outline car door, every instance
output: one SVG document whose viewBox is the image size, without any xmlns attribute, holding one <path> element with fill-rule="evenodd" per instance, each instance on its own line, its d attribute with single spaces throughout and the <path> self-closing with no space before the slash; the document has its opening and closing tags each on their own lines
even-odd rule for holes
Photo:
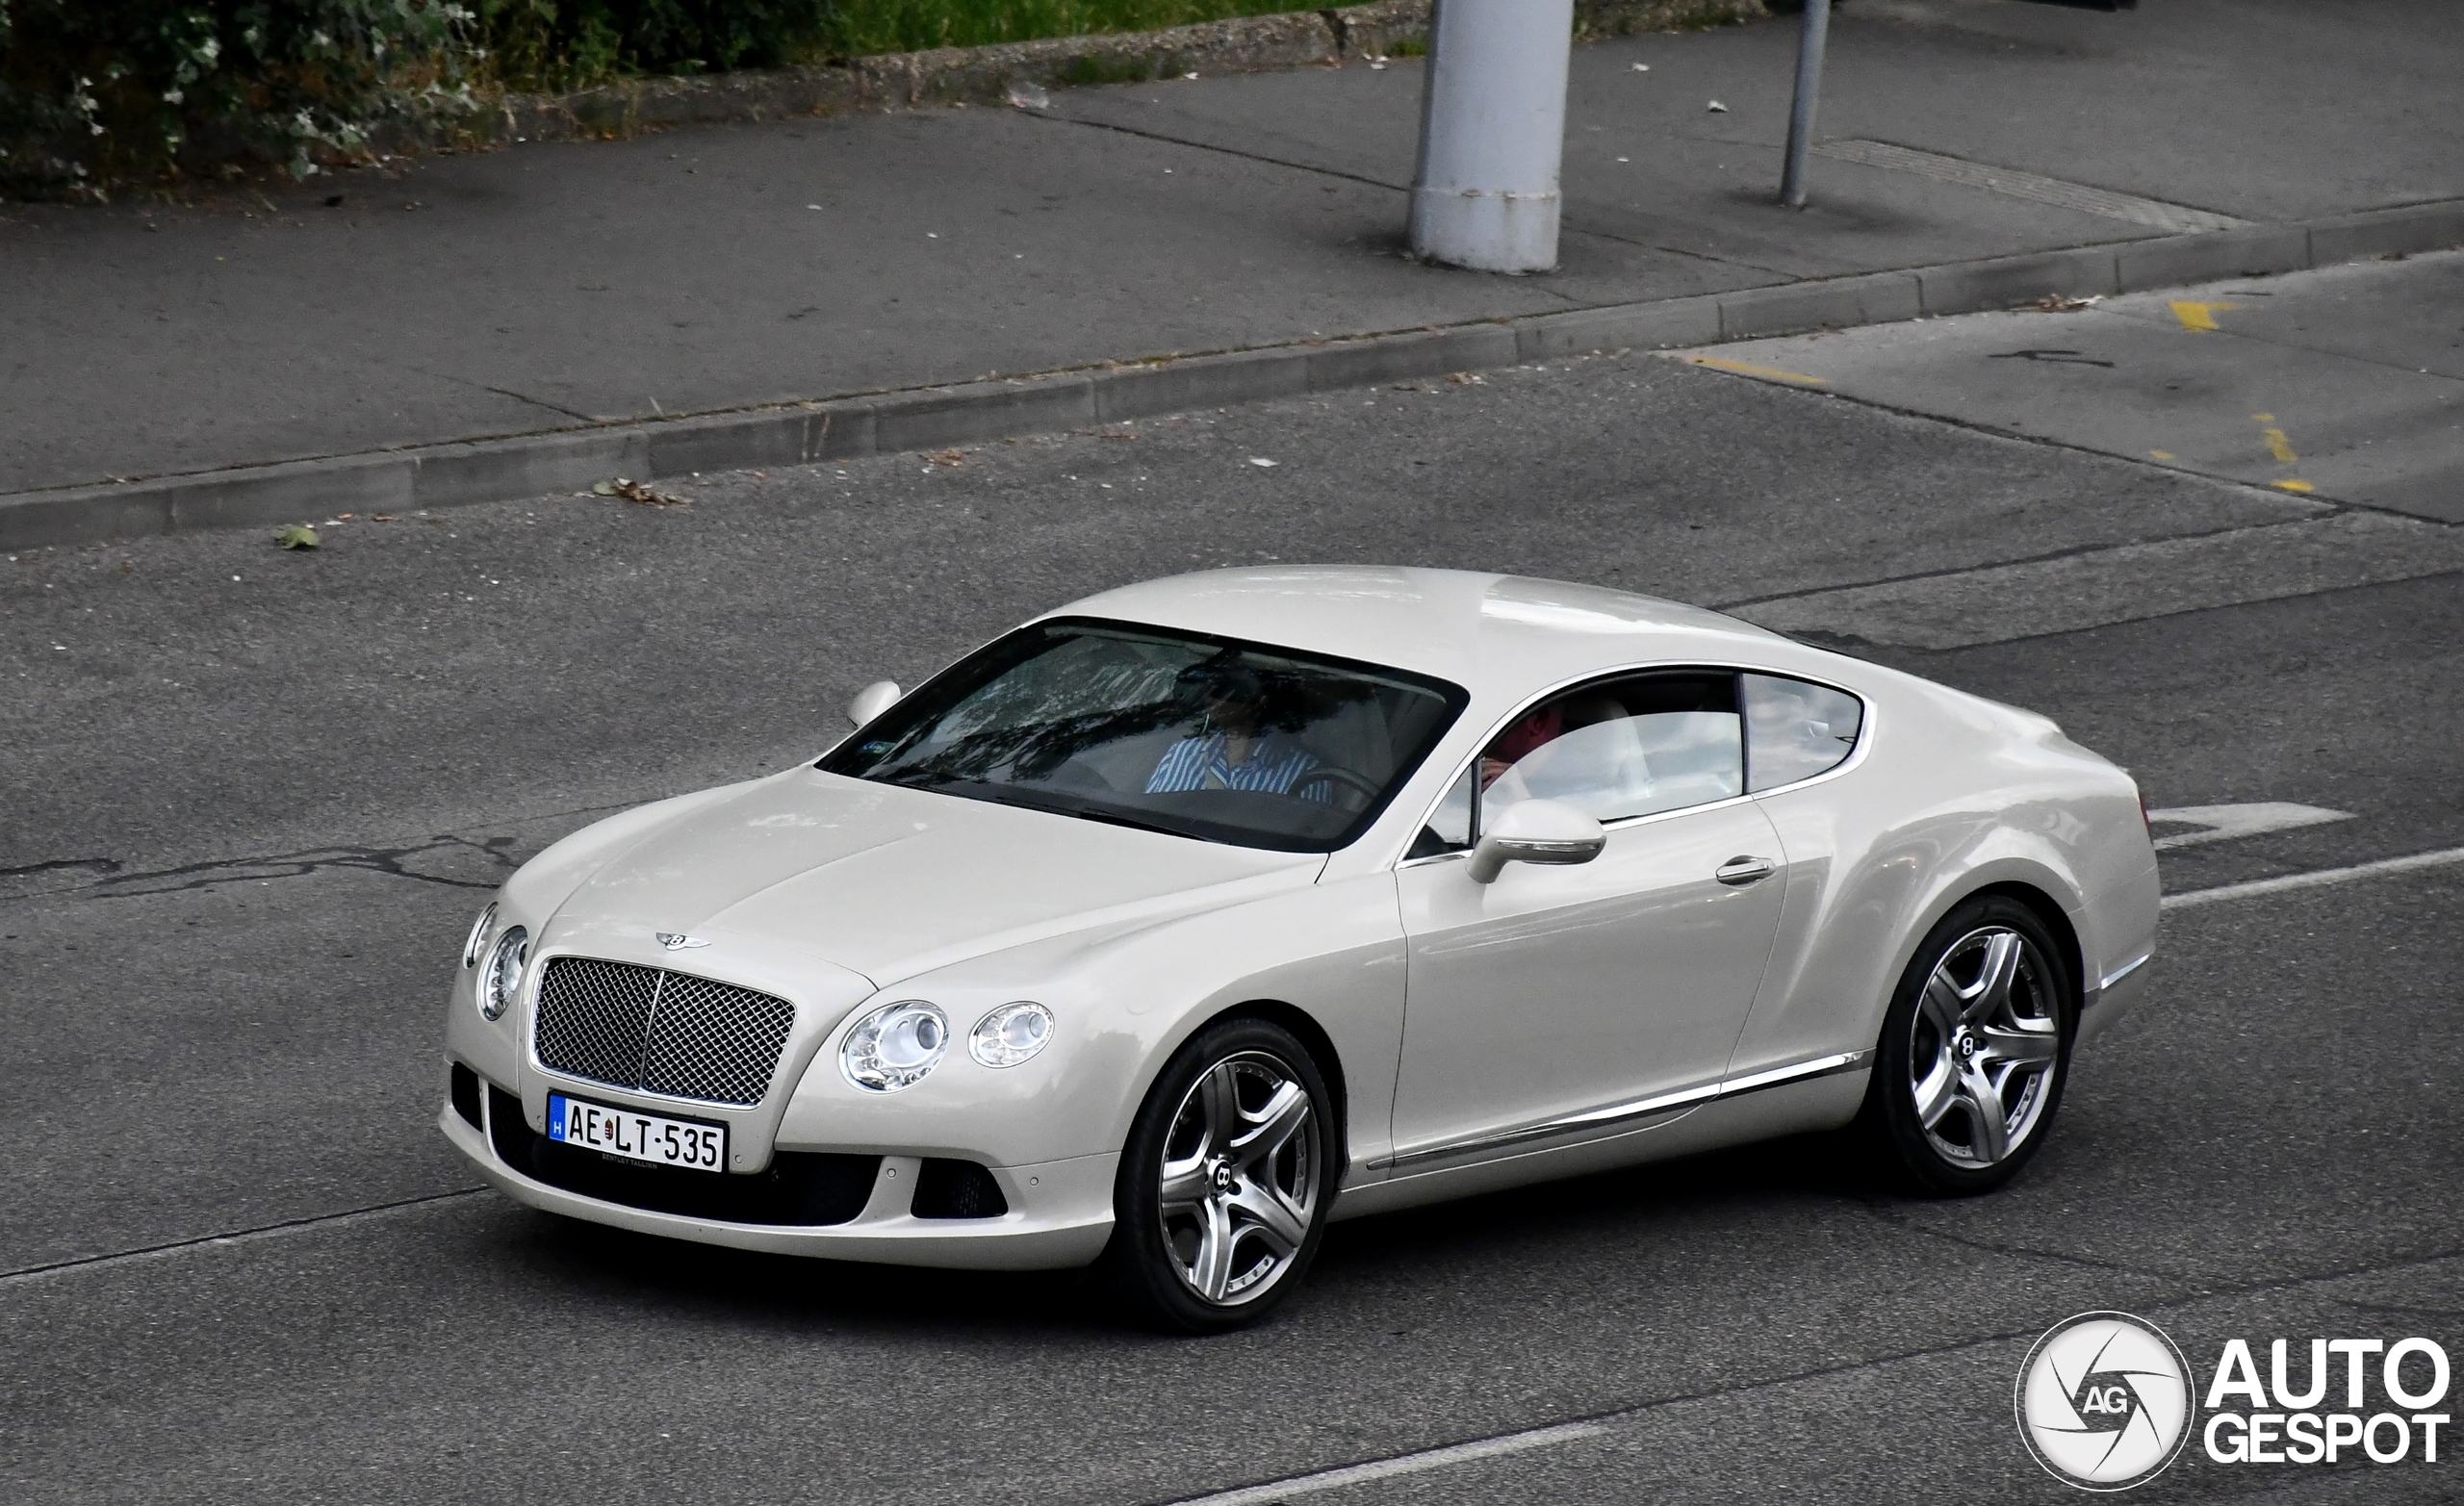
<svg viewBox="0 0 2464 1506">
<path fill-rule="evenodd" d="M 1465 775 L 1397 878 L 1407 945 L 1406 1013 L 1393 1128 L 1399 1167 L 1443 1150 L 1651 1097 L 1715 1085 L 1730 1059 L 1777 932 L 1783 885 L 1769 879 L 1781 866 L 1776 831 L 1744 791 L 1743 751 L 1733 674 L 1693 672 L 1630 676 L 1584 686 L 1543 702 L 1505 727 Z M 1565 867 L 1510 862 L 1492 883 L 1475 882 L 1465 857 L 1479 822 L 1520 798 L 1558 799 L 1603 820 L 1607 845 L 1591 862 Z"/>
</svg>

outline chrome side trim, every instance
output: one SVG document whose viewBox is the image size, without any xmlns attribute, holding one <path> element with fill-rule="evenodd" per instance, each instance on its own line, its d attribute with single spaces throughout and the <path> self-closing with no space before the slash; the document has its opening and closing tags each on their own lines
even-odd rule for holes
<svg viewBox="0 0 2464 1506">
<path fill-rule="evenodd" d="M 2095 990 L 2098 996 L 2152 959 L 2152 951 L 2123 965 L 2101 980 Z"/>
<path fill-rule="evenodd" d="M 1874 1054 L 1870 1049 L 1834 1055 L 1724 1081 L 1720 1096 L 1727 1097 L 1790 1083 L 1843 1073 L 1862 1067 Z"/>
<path fill-rule="evenodd" d="M 1871 1050 L 1836 1054 L 1674 1092 L 1609 1105 L 1525 1126 L 1425 1148 L 1371 1161 L 1370 1168 L 1399 1170 L 1431 1161 L 1490 1152 L 1531 1141 L 1582 1131 L 1632 1125 L 1642 1120 L 1674 1113 L 1723 1098 L 1860 1069 L 1872 1055 Z"/>
</svg>

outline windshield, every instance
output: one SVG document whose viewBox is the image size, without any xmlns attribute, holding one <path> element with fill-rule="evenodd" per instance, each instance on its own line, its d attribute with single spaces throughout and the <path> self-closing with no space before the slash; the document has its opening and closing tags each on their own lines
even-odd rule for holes
<svg viewBox="0 0 2464 1506">
<path fill-rule="evenodd" d="M 1332 852 L 1364 830 L 1460 710 L 1465 693 L 1450 684 L 1400 672 L 1194 634 L 1098 621 L 1063 619 L 1035 624 L 993 643 L 936 677 L 820 761 L 818 767 L 838 774 L 1241 845 L 1291 851 Z"/>
</svg>

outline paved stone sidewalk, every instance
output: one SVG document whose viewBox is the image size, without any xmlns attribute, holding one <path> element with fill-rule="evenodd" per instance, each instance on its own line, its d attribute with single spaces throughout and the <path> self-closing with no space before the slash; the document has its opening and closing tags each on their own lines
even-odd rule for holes
<svg viewBox="0 0 2464 1506">
<path fill-rule="evenodd" d="M 933 385 L 1117 360 L 1527 316 L 2155 236 L 2192 224 L 2286 221 L 2464 195 L 2451 115 L 2464 64 L 2464 16 L 2442 0 L 2174 0 L 2120 15 L 1987 0 L 1858 0 L 1838 13 L 1822 123 L 1825 138 L 1917 149 L 1915 155 L 1843 146 L 1815 164 L 1813 209 L 1794 215 L 1773 205 L 1795 39 L 1786 23 L 1639 38 L 1577 49 L 1569 137 L 1564 266 L 1553 274 L 1507 279 L 1414 265 L 1399 244 L 1422 80 L 1414 62 L 1060 92 L 1045 115 L 988 109 L 697 129 L 616 143 L 546 145 L 439 159 L 199 206 L 0 207 L 0 494 Z M 1946 158 L 2023 170 L 1996 187 Z"/>
</svg>

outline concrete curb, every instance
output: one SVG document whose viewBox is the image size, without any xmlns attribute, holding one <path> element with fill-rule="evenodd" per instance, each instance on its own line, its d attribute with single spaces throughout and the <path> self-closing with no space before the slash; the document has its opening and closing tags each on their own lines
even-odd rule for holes
<svg viewBox="0 0 2464 1506">
<path fill-rule="evenodd" d="M 1055 88 L 1174 77 L 1190 72 L 1217 75 L 1368 61 L 1426 38 L 1430 0 L 1375 0 L 1370 4 L 1270 13 L 1144 33 L 1097 34 L 1005 44 L 862 57 L 799 67 L 624 81 L 564 95 L 508 95 L 482 115 L 450 124 L 446 133 L 496 143 L 622 137 L 646 129 L 969 104 L 1001 104 L 1014 83 Z M 1765 0 L 1577 0 L 1577 31 L 1586 37 L 1732 24 L 1768 17 Z"/>
<path fill-rule="evenodd" d="M 345 512 L 405 511 L 581 490 L 615 475 L 657 479 L 703 472 L 791 465 L 955 446 L 1184 411 L 1623 348 L 1662 348 L 2021 306 L 2044 295 L 2111 295 L 2201 281 L 2293 270 L 2464 244 L 2464 199 L 2367 212 L 2305 223 L 2261 226 L 1750 289 L 1725 294 L 1201 355 L 630 423 L 552 431 L 0 496 L 0 549 L 18 549 L 224 526 L 294 522 Z"/>
</svg>

